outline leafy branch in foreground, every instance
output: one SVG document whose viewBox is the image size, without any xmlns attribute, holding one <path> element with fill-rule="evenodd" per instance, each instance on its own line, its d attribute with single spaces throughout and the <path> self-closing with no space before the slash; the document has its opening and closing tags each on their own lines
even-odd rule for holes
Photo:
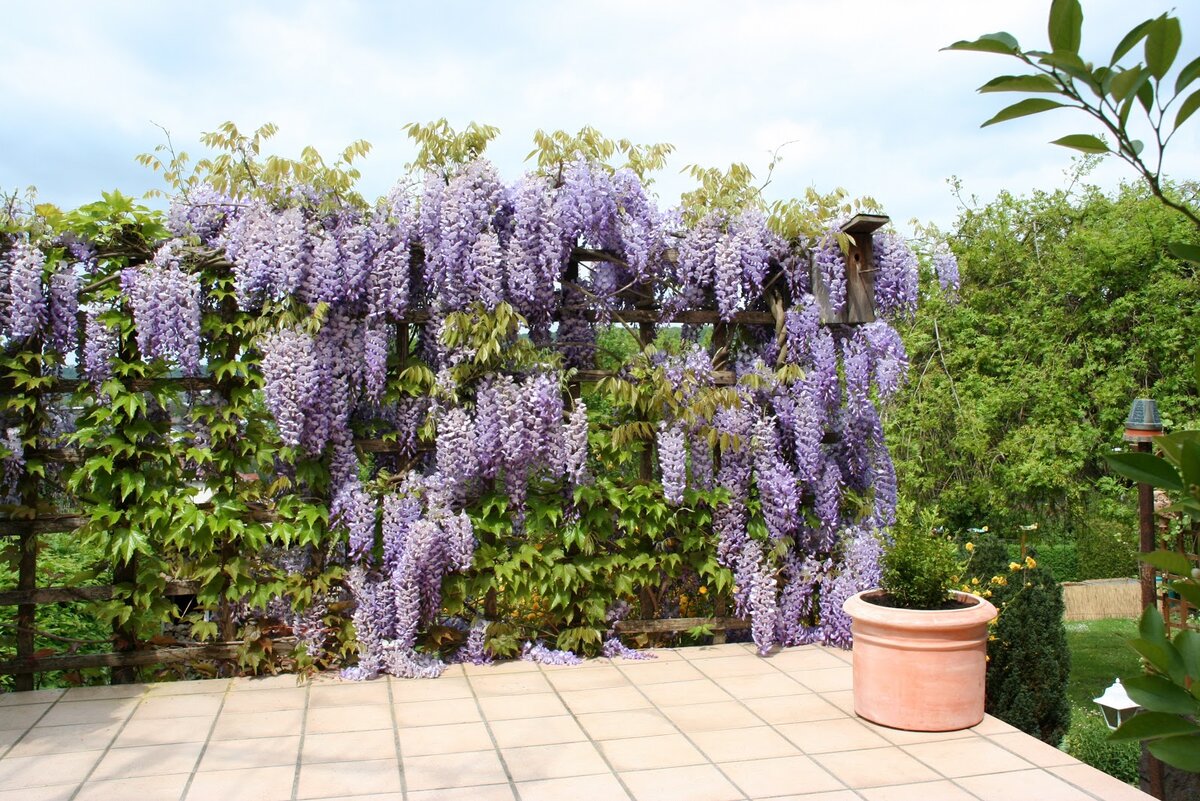
<svg viewBox="0 0 1200 801">
<path fill-rule="evenodd" d="M 1200 89 L 1186 93 L 1200 75 L 1200 57 L 1176 70 L 1173 92 L 1166 77 L 1175 67 L 1182 43 L 1180 19 L 1168 13 L 1143 21 L 1128 32 L 1116 46 L 1108 63 L 1098 66 L 1080 57 L 1083 15 L 1079 0 L 1052 0 L 1048 23 L 1050 51 L 1021 49 L 1015 37 L 1005 32 L 989 33 L 973 41 L 959 41 L 942 49 L 1007 55 L 1020 61 L 1030 72 L 995 77 L 979 88 L 980 93 L 1015 92 L 1031 96 L 1006 107 L 984 123 L 983 127 L 1059 108 L 1073 108 L 1085 112 L 1103 127 L 1102 137 L 1091 133 L 1070 134 L 1051 143 L 1091 154 L 1114 154 L 1133 167 L 1162 203 L 1186 216 L 1199 229 L 1200 215 L 1181 198 L 1174 197 L 1163 187 L 1162 170 L 1166 147 L 1185 122 L 1200 108 Z M 1130 130 L 1130 120 L 1136 107 L 1151 133 L 1149 147 Z M 1173 244 L 1170 249 L 1180 258 L 1200 260 L 1200 246 Z M 1133 64 L 1121 63 L 1141 44 L 1144 59 Z M 1110 145 L 1103 136 L 1111 136 L 1115 144 Z"/>
</svg>

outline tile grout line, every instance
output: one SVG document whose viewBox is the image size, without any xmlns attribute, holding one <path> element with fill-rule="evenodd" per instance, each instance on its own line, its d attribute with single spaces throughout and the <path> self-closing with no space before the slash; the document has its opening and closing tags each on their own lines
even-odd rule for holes
<svg viewBox="0 0 1200 801">
<path fill-rule="evenodd" d="M 233 681 L 229 679 L 225 690 L 222 694 L 220 702 L 200 751 L 190 772 L 179 797 L 181 801 L 185 800 L 190 789 L 200 765 L 207 751 L 208 746 L 211 742 L 213 733 L 223 711 L 228 696 L 232 691 Z"/>
<path fill-rule="evenodd" d="M 594 739 L 588 731 L 579 721 L 574 711 L 562 696 L 559 689 L 550 678 L 550 673 L 559 671 L 547 671 L 539 664 L 539 672 L 545 679 L 555 696 L 564 707 L 571 719 L 584 735 L 589 743 L 600 757 L 629 799 L 636 798 L 619 773 L 605 754 L 598 741 Z M 618 672 L 624 680 L 632 686 L 632 682 L 618 668 Z M 610 660 L 610 664 L 616 668 L 616 663 Z M 611 688 L 594 688 L 598 689 L 613 689 Z"/>
<path fill-rule="evenodd" d="M 303 750 L 305 742 L 313 681 L 309 679 L 305 684 L 305 695 L 299 737 L 298 749 L 295 764 L 292 789 L 290 795 L 291 799 L 297 799 L 302 766 Z"/>
<path fill-rule="evenodd" d="M 145 702 L 148 692 L 148 687 L 137 699 L 137 703 L 134 704 L 99 757 L 89 770 L 69 797 L 69 801 L 74 801 L 82 791 L 97 768 L 112 750 L 114 745 L 140 706 Z"/>
<path fill-rule="evenodd" d="M 33 722 L 29 724 L 18 738 L 0 754 L 0 760 L 3 760 L 16 746 L 20 744 L 37 725 L 62 699 L 66 694 L 66 690 L 57 696 L 43 711 Z"/>
<path fill-rule="evenodd" d="M 1100 801 L 1106 801 L 1102 797 L 1091 791 L 1053 772 L 1052 768 L 1065 767 L 1071 767 L 1074 765 L 1067 765 L 1045 766 L 1034 763 L 1026 757 L 1009 748 L 1002 743 L 997 742 L 988 736 L 987 740 L 994 745 L 1032 764 L 1034 768 L 1038 769 L 1045 773 L 1048 773 L 1065 782 L 1072 787 L 1097 799 Z M 1085 763 L 1066 752 L 1061 749 L 1055 748 L 1070 757 L 1074 760 L 1076 765 L 1085 765 L 1088 763 Z M 1016 731 L 1031 737 L 1034 736 L 1020 731 L 1018 728 Z M 1103 774 L 1107 776 L 1111 774 Z M 1054 747 L 1047 744 L 1050 747 Z"/>
<path fill-rule="evenodd" d="M 509 786 L 514 798 L 519 800 L 520 796 L 510 768 L 497 741 L 495 734 L 483 709 L 471 676 L 466 672 L 464 664 L 463 677 L 471 693 L 471 698 L 475 703 L 477 711 L 483 724 L 506 777 Z M 482 785 L 473 785 L 477 787 Z"/>
<path fill-rule="evenodd" d="M 401 790 L 401 798 L 405 800 L 408 796 L 406 775 L 404 768 L 403 756 L 399 732 L 399 728 L 393 690 L 393 677 L 387 674 L 383 674 L 382 679 L 387 682 L 387 696 L 392 726 L 393 737 Z"/>
</svg>

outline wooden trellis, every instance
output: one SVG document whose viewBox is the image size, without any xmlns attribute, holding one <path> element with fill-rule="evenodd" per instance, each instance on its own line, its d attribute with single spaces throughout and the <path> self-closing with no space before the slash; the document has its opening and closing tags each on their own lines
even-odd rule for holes
<svg viewBox="0 0 1200 801">
<path fill-rule="evenodd" d="M 106 601 L 120 596 L 115 585 L 72 587 L 37 587 L 37 556 L 40 535 L 73 532 L 86 523 L 88 518 L 69 514 L 49 514 L 26 519 L 0 519 L 0 537 L 17 537 L 19 554 L 17 588 L 0 592 L 0 606 L 15 606 L 16 656 L 0 662 L 0 674 L 15 675 L 16 690 L 32 690 L 37 672 L 113 667 L 113 683 L 132 679 L 132 667 L 235 659 L 242 642 L 231 641 L 175 647 L 127 648 L 104 653 L 39 655 L 34 651 L 38 605 Z M 642 346 L 652 342 L 659 324 L 713 325 L 714 382 L 730 386 L 736 381 L 724 355 L 733 330 L 740 326 L 772 326 L 777 334 L 783 329 L 787 287 L 778 271 L 768 282 L 761 304 L 767 308 L 737 312 L 726 321 L 713 309 L 680 311 L 667 318 L 644 297 L 633 298 L 633 307 L 603 313 L 576 306 L 562 306 L 553 319 L 568 316 L 592 321 L 607 320 L 636 328 Z M 822 311 L 823 325 L 859 324 L 874 321 L 872 233 L 888 222 L 888 216 L 858 214 L 841 229 L 852 237 L 847 263 L 847 301 L 841 314 L 830 312 L 827 288 L 814 269 L 813 290 Z M 727 631 L 749 628 L 749 621 L 726 616 L 724 599 L 716 598 L 714 617 L 622 621 L 616 628 L 623 633 L 679 633 L 707 626 L 719 643 Z M 217 382 L 207 376 L 132 380 L 131 389 L 146 391 L 164 383 L 191 393 L 217 389 Z M 577 264 L 599 261 L 621 261 L 610 252 L 575 249 L 564 281 L 577 280 Z M 400 352 L 410 351 L 409 326 L 420 326 L 430 319 L 428 311 L 416 309 L 397 325 Z M 28 454 L 45 461 L 76 462 L 80 456 L 71 449 L 27 449 Z M 401 452 L 405 446 L 379 439 L 356 439 L 356 447 L 363 453 Z M 163 592 L 166 597 L 194 596 L 200 583 L 167 579 Z M 59 378 L 40 391 L 40 395 L 68 394 L 80 388 L 81 381 Z M 616 375 L 615 371 L 574 370 L 573 385 L 595 382 Z M 266 509 L 249 512 L 252 519 L 268 523 L 274 516 Z M 128 580 L 130 565 L 117 565 L 113 575 L 116 581 Z M 130 633 L 116 630 L 113 641 L 134 642 Z M 25 498 L 25 507 L 37 508 L 36 498 Z M 642 471 L 649 477 L 649 451 Z M 295 642 L 282 637 L 275 643 Z"/>
</svg>

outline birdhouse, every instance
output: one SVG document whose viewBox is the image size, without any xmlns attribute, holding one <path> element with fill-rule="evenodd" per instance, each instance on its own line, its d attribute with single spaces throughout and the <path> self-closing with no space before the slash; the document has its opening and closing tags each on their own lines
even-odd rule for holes
<svg viewBox="0 0 1200 801">
<path fill-rule="evenodd" d="M 829 289 L 814 263 L 812 271 L 812 288 L 820 310 L 822 324 L 857 324 L 873 322 L 875 318 L 874 289 L 874 263 L 872 233 L 890 222 L 887 215 L 857 214 L 839 229 L 850 237 L 849 251 L 845 254 L 846 272 L 846 302 L 840 313 L 834 313 L 829 301 Z"/>
</svg>

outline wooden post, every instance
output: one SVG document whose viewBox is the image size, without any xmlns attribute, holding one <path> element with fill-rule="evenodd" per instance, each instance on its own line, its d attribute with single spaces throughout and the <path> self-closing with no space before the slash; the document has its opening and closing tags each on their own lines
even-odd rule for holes
<svg viewBox="0 0 1200 801">
<path fill-rule="evenodd" d="M 851 324 L 868 323 L 875 320 L 874 301 L 874 262 L 872 234 L 890 220 L 888 216 L 858 214 L 840 229 L 853 240 L 846 255 L 846 297 L 845 304 L 841 311 L 835 313 L 830 304 L 829 289 L 814 262 L 812 272 L 813 294 L 817 301 L 823 324 Z"/>
<path fill-rule="evenodd" d="M 115 621 L 113 625 L 114 643 L 114 650 L 119 653 L 136 651 L 137 647 L 136 627 L 132 622 L 126 623 Z M 115 585 L 123 584 L 136 585 L 137 577 L 136 554 L 130 561 L 119 560 L 113 565 L 113 580 Z M 129 666 L 112 667 L 111 676 L 111 684 L 130 684 L 137 682 L 137 668 Z"/>
<path fill-rule="evenodd" d="M 21 534 L 19 542 L 18 591 L 31 591 L 36 589 L 37 569 L 37 551 L 38 535 L 32 531 Z M 33 657 L 35 649 L 36 604 L 31 603 L 18 605 L 16 616 L 16 654 L 18 659 Z M 35 687 L 35 675 L 31 673 L 20 673 L 15 676 L 14 686 L 17 691 L 32 691 Z"/>
<path fill-rule="evenodd" d="M 1148 483 L 1138 483 L 1139 504 L 1139 548 L 1142 553 L 1148 553 L 1155 550 L 1153 488 Z M 1141 561 L 1139 571 L 1140 575 L 1142 604 L 1143 608 L 1156 605 L 1156 572 L 1154 566 Z M 1153 449 L 1150 441 L 1139 441 L 1134 444 L 1137 451 L 1147 453 Z"/>
</svg>

